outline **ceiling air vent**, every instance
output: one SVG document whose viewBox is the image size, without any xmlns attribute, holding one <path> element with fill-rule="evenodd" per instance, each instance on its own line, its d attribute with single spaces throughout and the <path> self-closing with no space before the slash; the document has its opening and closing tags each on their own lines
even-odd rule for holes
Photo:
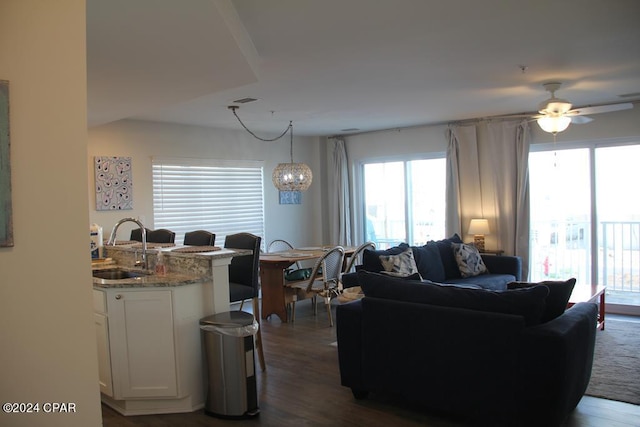
<svg viewBox="0 0 640 427">
<path fill-rule="evenodd" d="M 254 102 L 258 100 L 259 99 L 248 97 L 244 98 L 243 98 L 236 100 L 234 100 L 233 103 L 242 104 L 244 104 Z"/>
</svg>

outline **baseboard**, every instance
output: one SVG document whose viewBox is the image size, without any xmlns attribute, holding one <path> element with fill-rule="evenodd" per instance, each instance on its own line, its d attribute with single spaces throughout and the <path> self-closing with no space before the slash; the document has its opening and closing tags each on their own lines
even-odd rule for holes
<svg viewBox="0 0 640 427">
<path fill-rule="evenodd" d="M 617 314 L 627 315 L 634 316 L 640 316 L 640 306 L 635 306 L 619 304 L 615 304 L 606 302 L 606 313 Z"/>
</svg>

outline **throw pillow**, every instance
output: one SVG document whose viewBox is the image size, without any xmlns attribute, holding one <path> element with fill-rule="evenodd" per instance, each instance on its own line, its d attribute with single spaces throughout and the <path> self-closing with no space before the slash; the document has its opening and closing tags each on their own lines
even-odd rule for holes
<svg viewBox="0 0 640 427">
<path fill-rule="evenodd" d="M 397 255 L 380 255 L 380 260 L 386 273 L 391 275 L 403 277 L 412 275 L 418 272 L 412 249 L 408 248 L 403 252 Z"/>
<path fill-rule="evenodd" d="M 436 282 L 441 282 L 445 281 L 445 274 L 443 265 L 438 247 L 435 242 L 429 242 L 422 246 L 412 248 L 417 268 L 422 278 Z"/>
<path fill-rule="evenodd" d="M 437 246 L 439 250 L 444 270 L 445 279 L 462 278 L 456 262 L 451 245 L 451 243 L 463 243 L 458 234 L 454 234 L 452 237 L 434 242 Z"/>
<path fill-rule="evenodd" d="M 549 293 L 546 299 L 546 306 L 541 318 L 541 322 L 545 323 L 563 314 L 567 307 L 570 296 L 576 283 L 576 278 L 572 278 L 566 281 L 544 281 L 536 283 L 524 282 L 512 282 L 507 284 L 507 289 L 514 289 L 527 288 L 539 285 L 546 285 L 549 289 Z"/>
<path fill-rule="evenodd" d="M 363 252 L 362 265 L 362 269 L 367 271 L 378 272 L 385 270 L 381 263 L 380 258 L 381 255 L 398 255 L 410 247 L 406 243 L 402 243 L 397 246 L 395 246 L 385 250 L 373 250 L 367 249 Z"/>
<path fill-rule="evenodd" d="M 488 273 L 488 269 L 486 267 L 478 250 L 475 246 L 462 243 L 453 243 L 451 244 L 458 268 L 462 277 L 471 277 Z"/>
<path fill-rule="evenodd" d="M 364 271 L 359 271 L 358 275 L 365 297 L 379 298 L 449 307 L 454 307 L 480 311 L 509 314 L 522 316 L 526 326 L 538 325 L 545 308 L 545 302 L 549 289 L 545 286 L 536 286 L 528 288 L 503 291 L 491 291 L 483 289 L 469 289 L 451 285 L 444 285 L 414 281 L 385 276 L 381 274 Z"/>
</svg>

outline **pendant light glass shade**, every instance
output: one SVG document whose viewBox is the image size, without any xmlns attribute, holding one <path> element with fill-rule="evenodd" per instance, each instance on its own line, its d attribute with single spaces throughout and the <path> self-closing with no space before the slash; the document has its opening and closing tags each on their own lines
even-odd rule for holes
<svg viewBox="0 0 640 427">
<path fill-rule="evenodd" d="M 272 180 L 274 185 L 278 190 L 285 191 L 306 191 L 309 187 L 311 185 L 313 176 L 310 168 L 304 163 L 279 163 L 272 173 Z"/>
</svg>

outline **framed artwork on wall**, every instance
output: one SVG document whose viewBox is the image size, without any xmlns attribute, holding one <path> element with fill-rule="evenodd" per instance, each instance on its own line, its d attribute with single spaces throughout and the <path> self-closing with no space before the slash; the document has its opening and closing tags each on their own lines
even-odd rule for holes
<svg viewBox="0 0 640 427">
<path fill-rule="evenodd" d="M 133 209 L 133 205 L 132 161 L 131 157 L 111 157 L 97 156 L 94 159 L 95 169 L 96 210 L 100 211 L 117 210 L 129 210 Z"/>
<path fill-rule="evenodd" d="M 0 247 L 10 247 L 14 246 L 13 237 L 12 210 L 11 185 L 10 153 L 9 110 L 9 82 L 4 80 L 0 80 Z"/>
<path fill-rule="evenodd" d="M 302 198 L 302 191 L 279 191 L 279 204 L 301 204 Z"/>
</svg>

